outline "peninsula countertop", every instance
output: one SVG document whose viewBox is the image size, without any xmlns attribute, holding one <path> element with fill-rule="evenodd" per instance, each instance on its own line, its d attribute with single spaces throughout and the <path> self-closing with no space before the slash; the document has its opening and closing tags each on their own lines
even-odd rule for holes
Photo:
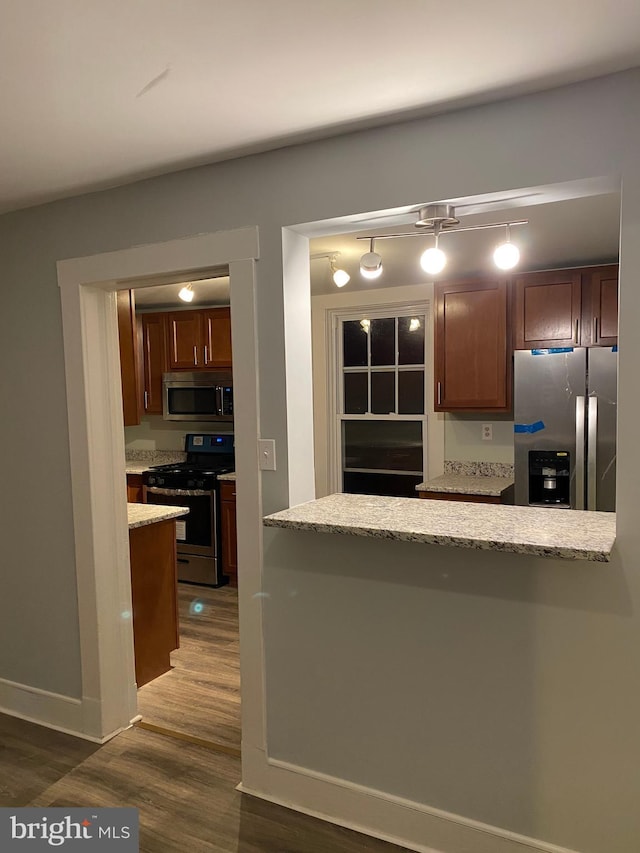
<svg viewBox="0 0 640 853">
<path fill-rule="evenodd" d="M 128 525 L 130 530 L 136 528 L 152 524 L 158 522 L 177 518 L 189 514 L 189 507 L 169 506 L 150 504 L 128 503 Z"/>
<path fill-rule="evenodd" d="M 615 540 L 615 513 L 609 513 L 499 505 L 494 505 L 347 494 L 334 494 L 264 517 L 264 526 L 327 533 L 344 534 L 484 550 L 491 550 L 573 560 L 608 562 Z"/>
</svg>

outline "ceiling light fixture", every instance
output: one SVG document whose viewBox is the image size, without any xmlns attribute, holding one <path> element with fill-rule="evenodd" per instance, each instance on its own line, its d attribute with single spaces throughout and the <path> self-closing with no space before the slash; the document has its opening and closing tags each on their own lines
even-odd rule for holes
<svg viewBox="0 0 640 853">
<path fill-rule="evenodd" d="M 334 284 L 340 288 L 345 286 L 350 281 L 350 276 L 344 269 L 336 267 L 336 259 L 340 253 L 336 253 L 330 256 L 330 268 Z"/>
<path fill-rule="evenodd" d="M 520 258 L 520 253 L 517 247 L 510 242 L 510 225 L 506 224 L 506 238 L 505 242 L 497 246 L 493 254 L 493 258 L 494 262 L 498 268 L 506 270 L 511 269 L 516 266 Z"/>
<path fill-rule="evenodd" d="M 528 224 L 528 220 L 516 220 L 461 227 L 457 227 L 460 221 L 455 215 L 455 209 L 451 204 L 436 203 L 423 206 L 419 209 L 415 226 L 418 231 L 389 234 L 380 234 L 373 237 L 357 237 L 356 240 L 370 240 L 370 251 L 361 257 L 360 270 L 365 278 L 376 278 L 382 273 L 382 257 L 374 251 L 374 240 L 431 236 L 435 238 L 434 245 L 421 254 L 420 263 L 424 271 L 430 275 L 437 275 L 443 270 L 447 262 L 447 256 L 439 247 L 439 238 L 445 233 L 449 234 L 506 227 L 506 241 L 497 247 L 493 255 L 494 263 L 501 269 L 512 269 L 520 260 L 520 252 L 510 239 L 510 228 Z"/>
<path fill-rule="evenodd" d="M 310 255 L 310 260 L 328 259 L 333 282 L 339 288 L 344 287 L 350 280 L 350 276 L 344 269 L 337 267 L 337 260 L 340 256 L 341 252 L 319 252 Z"/>
<path fill-rule="evenodd" d="M 368 253 L 363 254 L 360 260 L 360 272 L 363 277 L 369 279 L 377 279 L 382 273 L 382 259 L 380 255 L 374 251 L 375 243 L 375 238 L 370 238 L 370 249 Z"/>
<path fill-rule="evenodd" d="M 183 301 L 189 303 L 193 301 L 195 295 L 193 290 L 192 283 L 189 283 L 182 287 L 178 294 L 179 298 Z"/>
<path fill-rule="evenodd" d="M 423 270 L 429 274 L 435 275 L 441 272 L 445 267 L 447 260 L 445 253 L 438 247 L 439 227 L 437 225 L 434 231 L 435 239 L 434 247 L 429 248 L 421 255 L 420 264 Z"/>
</svg>

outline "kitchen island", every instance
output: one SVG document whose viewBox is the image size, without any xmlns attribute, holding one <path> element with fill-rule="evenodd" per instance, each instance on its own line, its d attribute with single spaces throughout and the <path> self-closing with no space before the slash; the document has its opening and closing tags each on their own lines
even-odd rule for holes
<svg viewBox="0 0 640 853">
<path fill-rule="evenodd" d="M 129 539 L 136 682 L 139 687 L 170 669 L 170 652 L 179 647 L 176 556 L 176 518 L 186 515 L 190 510 L 185 507 L 166 506 L 128 503 Z"/>
<path fill-rule="evenodd" d="M 483 504 L 349 494 L 334 494 L 264 517 L 264 526 L 328 533 L 334 533 L 484 550 L 491 550 L 573 560 L 608 562 L 615 540 L 615 514 L 611 513 Z"/>
</svg>

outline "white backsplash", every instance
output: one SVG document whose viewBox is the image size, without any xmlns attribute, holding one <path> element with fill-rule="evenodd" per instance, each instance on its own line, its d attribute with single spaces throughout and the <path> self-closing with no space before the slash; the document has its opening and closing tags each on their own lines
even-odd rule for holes
<svg viewBox="0 0 640 853">
<path fill-rule="evenodd" d="M 233 432 L 233 427 L 227 423 L 205 422 L 177 422 L 165 421 L 160 415 L 144 416 L 140 425 L 125 428 L 125 447 L 127 458 L 134 459 L 130 454 L 134 451 L 184 451 L 184 438 L 186 433 L 218 433 Z"/>
</svg>

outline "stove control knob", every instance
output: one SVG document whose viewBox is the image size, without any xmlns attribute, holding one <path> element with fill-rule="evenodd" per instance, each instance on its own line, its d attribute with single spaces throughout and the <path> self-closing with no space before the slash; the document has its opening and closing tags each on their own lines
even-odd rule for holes
<svg viewBox="0 0 640 853">
<path fill-rule="evenodd" d="M 189 480 L 187 484 L 187 488 L 191 489 L 195 487 L 195 481 L 191 479 L 192 480 Z"/>
<path fill-rule="evenodd" d="M 157 483 L 160 487 L 161 486 L 165 483 L 164 478 L 160 477 L 158 477 L 157 479 Z"/>
<path fill-rule="evenodd" d="M 148 484 L 150 485 L 154 485 L 156 481 L 156 477 L 154 476 L 149 476 L 148 479 Z"/>
<path fill-rule="evenodd" d="M 196 488 L 201 489 L 205 488 L 204 487 L 204 482 L 203 480 L 200 480 L 196 481 Z"/>
</svg>

